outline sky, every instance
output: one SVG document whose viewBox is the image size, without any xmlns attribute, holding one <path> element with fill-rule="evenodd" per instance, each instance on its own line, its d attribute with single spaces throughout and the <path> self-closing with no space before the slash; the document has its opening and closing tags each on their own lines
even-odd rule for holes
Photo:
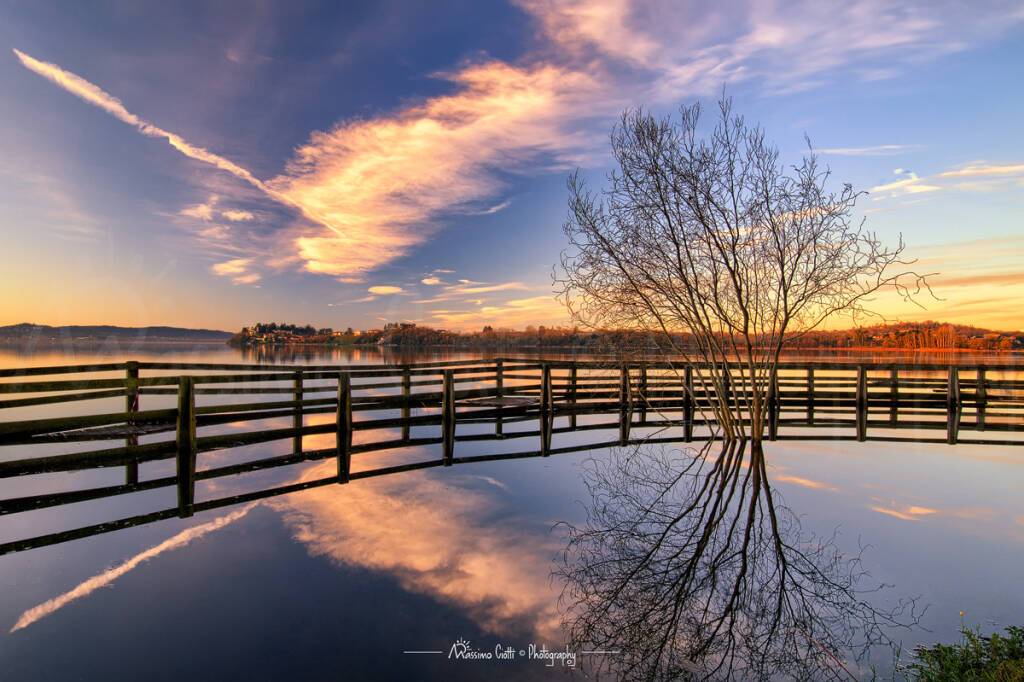
<svg viewBox="0 0 1024 682">
<path fill-rule="evenodd" d="M 453 330 L 571 324 L 552 287 L 552 271 L 565 244 L 566 178 L 576 168 L 597 189 L 612 169 L 608 136 L 621 111 L 637 105 L 664 116 L 698 100 L 710 107 L 725 87 L 737 112 L 762 125 L 789 164 L 806 152 L 805 133 L 836 180 L 864 191 L 854 215 L 889 244 L 903 238 L 918 270 L 932 274 L 933 292 L 914 307 L 885 294 L 871 304 L 889 320 L 942 320 L 1008 330 L 1024 329 L 1024 6 L 1018 1 L 681 2 L 677 0 L 514 0 L 510 2 L 160 2 L 1 2 L 0 10 L 0 277 L 0 323 L 167 325 L 235 330 L 261 320 L 363 330 L 402 320 Z"/>
</svg>

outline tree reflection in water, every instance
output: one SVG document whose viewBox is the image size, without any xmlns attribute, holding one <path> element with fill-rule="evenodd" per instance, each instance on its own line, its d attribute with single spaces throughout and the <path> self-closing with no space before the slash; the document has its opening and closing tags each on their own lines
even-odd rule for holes
<svg viewBox="0 0 1024 682">
<path fill-rule="evenodd" d="M 867 601 L 886 585 L 863 585 L 869 578 L 858 556 L 844 555 L 836 546 L 835 537 L 818 537 L 803 530 L 798 516 L 784 506 L 768 482 L 763 449 L 739 441 L 723 446 L 719 440 L 697 453 L 640 446 L 620 450 L 601 460 L 589 460 L 583 475 L 590 494 L 585 525 L 569 527 L 568 545 L 556 573 L 563 581 L 562 604 L 571 645 L 577 650 L 616 650 L 618 655 L 582 657 L 590 673 L 609 673 L 621 679 L 851 679 L 849 659 L 860 661 L 872 646 L 891 644 L 890 632 L 918 624 L 914 599 L 901 599 L 888 611 Z"/>
</svg>

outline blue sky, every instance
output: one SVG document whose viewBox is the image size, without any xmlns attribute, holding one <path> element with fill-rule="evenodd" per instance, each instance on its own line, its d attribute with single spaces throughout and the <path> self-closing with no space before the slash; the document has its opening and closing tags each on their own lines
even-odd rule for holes
<svg viewBox="0 0 1024 682">
<path fill-rule="evenodd" d="M 511 2 L 374 3 L 5 3 L 0 6 L 0 137 L 1 325 L 15 322 L 157 324 L 235 329 L 261 319 L 363 329 L 402 319 L 452 329 L 567 323 L 552 293 L 551 272 L 563 243 L 567 173 L 578 166 L 598 186 L 609 169 L 608 133 L 620 110 L 640 104 L 663 115 L 698 99 L 710 105 L 725 85 L 739 112 L 762 124 L 788 160 L 798 160 L 806 131 L 838 180 L 870 192 L 858 202 L 858 216 L 891 243 L 902 233 L 921 270 L 938 273 L 924 311 L 881 296 L 876 306 L 891 319 L 942 319 L 1020 330 L 1024 284 L 1024 7 L 1018 2 L 738 2 L 700 3 L 573 0 Z"/>
</svg>

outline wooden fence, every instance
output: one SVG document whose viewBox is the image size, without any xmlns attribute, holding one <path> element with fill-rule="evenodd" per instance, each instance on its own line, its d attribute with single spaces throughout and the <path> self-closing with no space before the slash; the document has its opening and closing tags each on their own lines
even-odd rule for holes
<svg viewBox="0 0 1024 682">
<path fill-rule="evenodd" d="M 428 467 L 556 454 L 638 442 L 689 442 L 712 438 L 709 406 L 715 388 L 695 380 L 693 371 L 662 362 L 628 363 L 499 359 L 405 365 L 287 366 L 134 362 L 0 370 L 0 479 L 123 466 L 125 483 L 0 499 L 0 516 L 168 487 L 177 488 L 177 505 L 151 513 L 0 544 L 0 555 L 163 519 L 351 480 Z M 783 363 L 769 388 L 767 439 L 771 440 L 833 439 L 1024 445 L 1024 374 L 1020 366 L 841 365 L 825 363 Z M 195 499 L 196 483 L 326 458 L 337 460 L 336 475 L 201 502 Z M 291 441 L 290 452 L 235 464 L 200 468 L 200 454 L 273 441 Z M 352 456 L 401 448 L 440 445 L 440 457 L 394 466 L 352 469 Z M 515 453 L 456 456 L 456 442 L 524 438 L 540 446 Z M 618 431 L 611 439 L 552 448 L 555 433 Z M 174 474 L 141 479 L 140 464 L 174 459 Z M 384 430 L 401 434 L 398 438 L 353 443 L 353 433 Z M 56 444 L 107 441 L 106 447 L 54 454 Z M 89 414 L 87 406 L 124 399 L 124 411 Z M 303 437 L 327 436 L 332 447 L 304 450 Z M 743 386 L 735 376 L 724 388 L 735 396 Z M 536 429 L 505 431 L 505 426 L 536 422 Z M 331 415 L 324 423 L 306 424 L 308 416 Z M 456 424 L 475 425 L 472 433 L 457 433 Z M 44 456 L 22 456 L 48 443 Z M 166 403 L 154 409 L 140 409 L 141 402 Z M 255 430 L 237 430 L 250 422 L 258 424 Z M 615 415 L 613 422 L 599 420 L 599 415 Z M 60 416 L 39 415 L 58 408 Z M 242 395 L 257 399 L 232 402 Z"/>
</svg>

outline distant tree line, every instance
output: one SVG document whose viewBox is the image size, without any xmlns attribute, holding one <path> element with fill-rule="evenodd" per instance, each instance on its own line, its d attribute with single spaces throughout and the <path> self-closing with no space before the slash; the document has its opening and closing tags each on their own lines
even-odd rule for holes
<svg viewBox="0 0 1024 682">
<path fill-rule="evenodd" d="M 521 331 L 487 325 L 477 332 L 453 332 L 405 322 L 386 323 L 383 329 L 356 331 L 350 327 L 343 331 L 280 323 L 258 323 L 235 334 L 228 344 L 239 346 L 264 345 L 315 344 L 347 346 L 385 345 L 409 348 L 444 347 L 474 349 L 535 348 L 570 348 L 598 352 L 612 350 L 653 351 L 657 347 L 650 335 L 635 330 L 604 330 L 588 331 L 577 328 L 536 326 L 532 325 Z M 1024 350 L 1024 333 L 1003 332 L 963 325 L 927 321 L 923 322 L 887 324 L 840 330 L 814 330 L 795 337 L 786 347 L 794 349 L 845 349 L 884 348 L 908 350 L 940 349 L 995 350 Z M 687 333 L 673 334 L 676 344 L 684 346 L 692 341 Z"/>
</svg>

